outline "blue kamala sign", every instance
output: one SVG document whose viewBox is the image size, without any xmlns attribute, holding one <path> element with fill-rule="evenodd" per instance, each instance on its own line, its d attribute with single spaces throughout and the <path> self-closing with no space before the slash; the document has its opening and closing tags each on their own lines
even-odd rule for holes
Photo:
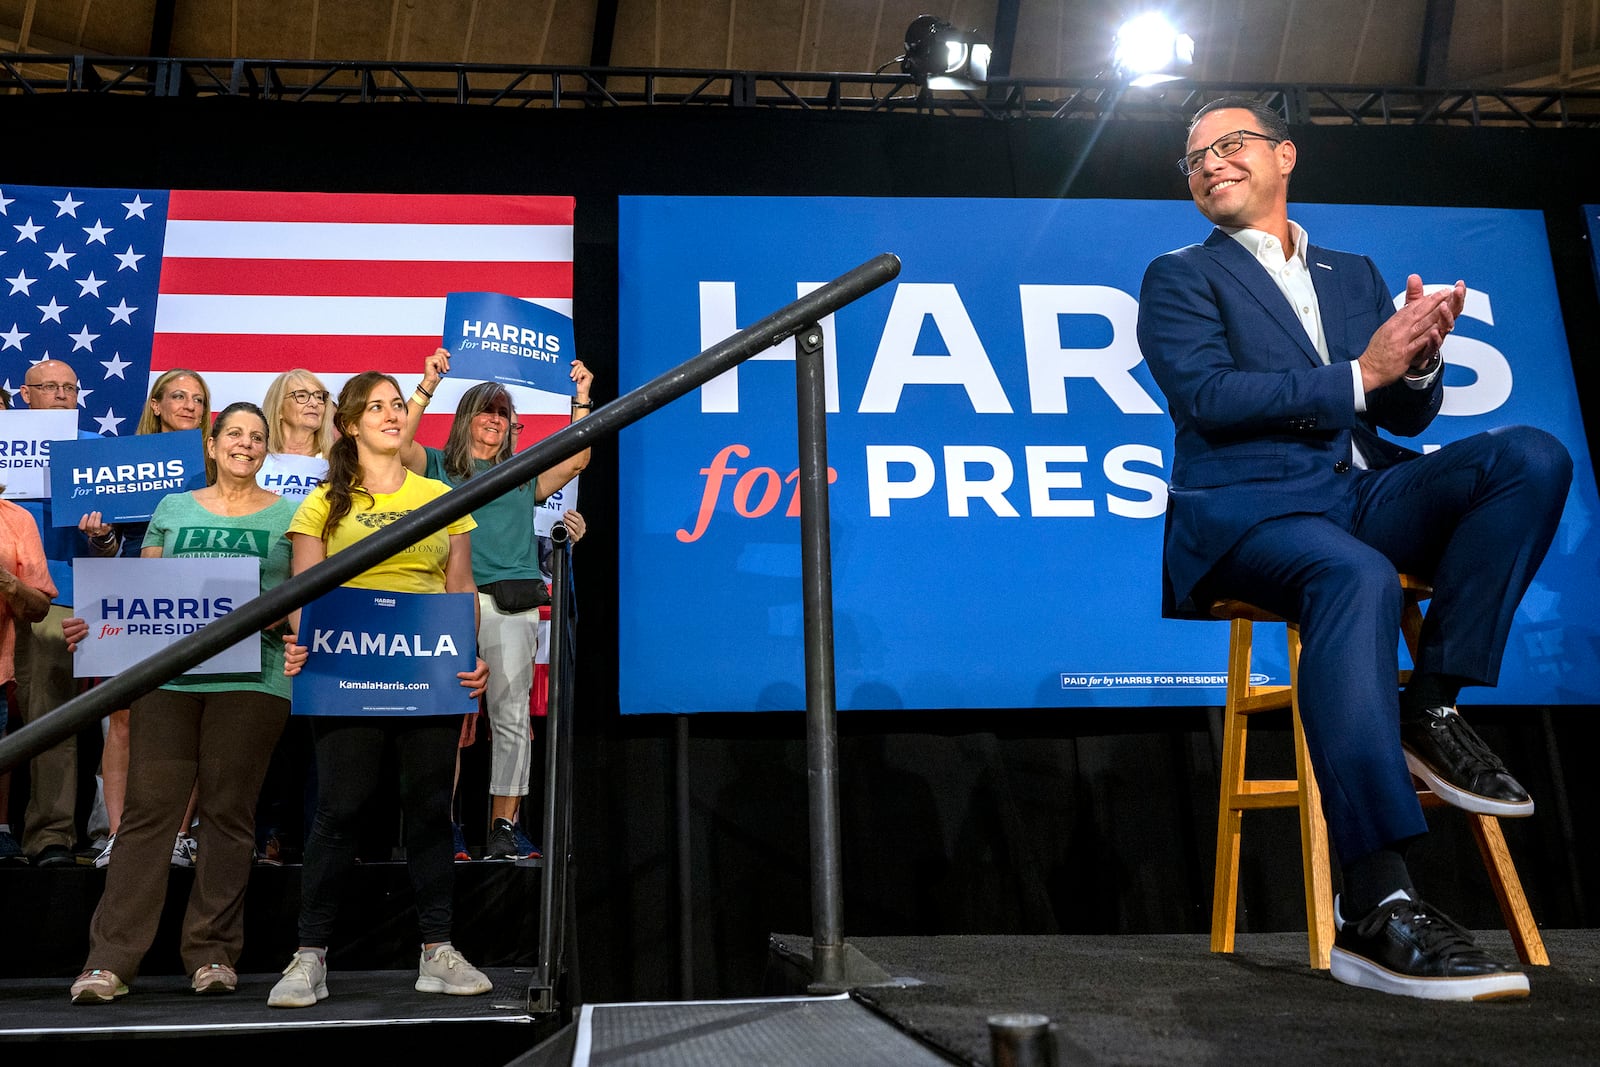
<svg viewBox="0 0 1600 1067">
<path fill-rule="evenodd" d="M 340 587 L 302 608 L 298 642 L 308 647 L 308 661 L 292 682 L 292 714 L 303 715 L 369 716 L 467 714 L 477 709 L 456 674 L 473 668 L 476 656 L 474 604 L 471 594 L 409 594 Z"/>
</svg>

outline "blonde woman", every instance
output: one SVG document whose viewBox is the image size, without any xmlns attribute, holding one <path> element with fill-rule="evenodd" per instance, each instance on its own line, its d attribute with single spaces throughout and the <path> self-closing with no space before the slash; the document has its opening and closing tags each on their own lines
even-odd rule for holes
<svg viewBox="0 0 1600 1067">
<path fill-rule="evenodd" d="M 335 439 L 333 405 L 327 386 L 315 373 L 298 367 L 274 377 L 262 400 L 270 429 L 267 455 L 256 479 L 262 488 L 299 503 L 326 478 L 329 457 Z M 276 865 L 282 862 L 285 839 L 298 839 L 307 788 L 314 789 L 314 781 L 309 781 L 311 770 L 309 734 L 303 721 L 290 721 L 277 748 L 262 793 L 259 835 L 259 862 Z"/>
<path fill-rule="evenodd" d="M 334 440 L 333 412 L 329 390 L 315 374 L 303 368 L 294 368 L 276 377 L 266 391 L 263 407 L 272 423 L 270 453 L 326 458 Z"/>
</svg>

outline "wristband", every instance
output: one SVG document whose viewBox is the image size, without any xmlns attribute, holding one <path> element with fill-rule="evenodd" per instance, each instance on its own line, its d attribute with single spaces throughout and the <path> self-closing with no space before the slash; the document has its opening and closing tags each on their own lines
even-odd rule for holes
<svg viewBox="0 0 1600 1067">
<path fill-rule="evenodd" d="M 418 404 L 418 406 L 425 408 L 429 405 L 431 395 L 422 390 L 419 386 L 412 395 L 411 400 Z"/>
<path fill-rule="evenodd" d="M 416 386 L 416 392 L 420 393 L 431 400 L 435 394 L 428 390 L 420 383 Z"/>
<path fill-rule="evenodd" d="M 581 402 L 574 399 L 572 403 L 572 407 L 577 409 L 588 410 L 592 409 L 594 405 L 592 401 L 583 401 Z"/>
</svg>

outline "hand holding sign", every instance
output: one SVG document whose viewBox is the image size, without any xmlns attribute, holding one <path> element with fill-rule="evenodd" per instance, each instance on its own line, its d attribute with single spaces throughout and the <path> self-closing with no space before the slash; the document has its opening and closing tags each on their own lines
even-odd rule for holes
<svg viewBox="0 0 1600 1067">
<path fill-rule="evenodd" d="M 101 511 L 92 511 L 80 517 L 77 527 L 86 537 L 97 556 L 112 556 L 117 554 L 117 531 L 115 527 L 105 523 Z"/>
<path fill-rule="evenodd" d="M 449 373 L 450 367 L 450 352 L 441 346 L 425 360 L 425 368 L 421 386 L 427 390 L 430 397 L 436 390 L 443 377 Z"/>
<path fill-rule="evenodd" d="M 297 642 L 297 634 L 284 634 L 285 653 L 284 670 L 285 676 L 292 677 L 300 673 L 307 659 L 308 653 L 307 647 Z"/>
<path fill-rule="evenodd" d="M 84 619 L 76 617 L 70 617 L 62 621 L 62 633 L 69 654 L 75 651 L 88 635 L 89 627 L 88 622 Z"/>
<path fill-rule="evenodd" d="M 489 675 L 489 667 L 481 657 L 477 657 L 475 667 L 472 671 L 466 671 L 458 672 L 457 677 L 461 680 L 461 684 L 468 689 L 469 698 L 476 699 L 486 691 Z"/>
</svg>

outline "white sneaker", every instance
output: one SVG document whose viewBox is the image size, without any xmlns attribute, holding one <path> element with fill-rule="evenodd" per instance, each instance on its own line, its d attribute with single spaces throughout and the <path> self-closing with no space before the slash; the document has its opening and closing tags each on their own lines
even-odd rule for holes
<svg viewBox="0 0 1600 1067">
<path fill-rule="evenodd" d="M 194 867 L 198 846 L 196 839 L 189 835 L 180 833 L 176 836 L 171 858 L 171 866 L 178 867 Z"/>
<path fill-rule="evenodd" d="M 98 852 L 93 861 L 93 866 L 98 869 L 104 869 L 109 863 L 116 836 L 113 833 L 106 841 L 102 849 Z"/>
<path fill-rule="evenodd" d="M 314 951 L 297 951 L 283 972 L 283 976 L 274 986 L 269 995 L 267 1002 L 270 1007 L 306 1007 L 314 1005 L 328 996 L 326 982 L 327 968 L 324 958 Z"/>
<path fill-rule="evenodd" d="M 417 991 L 458 995 L 474 995 L 490 992 L 493 983 L 483 973 L 474 967 L 451 945 L 447 943 L 435 949 L 431 960 L 427 951 L 422 953 L 419 963 L 419 976 L 414 987 Z"/>
</svg>

